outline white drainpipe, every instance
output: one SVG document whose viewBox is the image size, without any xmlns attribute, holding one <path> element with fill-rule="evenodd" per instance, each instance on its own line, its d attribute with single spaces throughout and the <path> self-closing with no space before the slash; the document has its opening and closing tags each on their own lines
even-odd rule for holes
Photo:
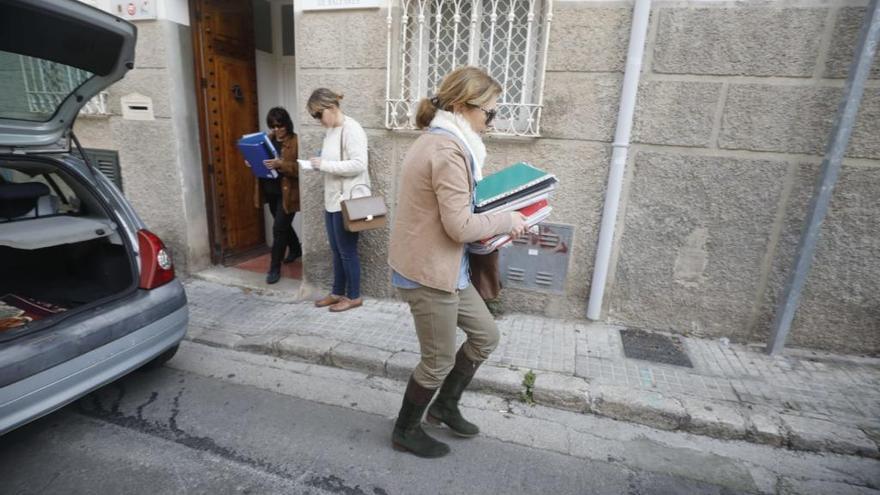
<svg viewBox="0 0 880 495">
<path fill-rule="evenodd" d="M 609 266 L 615 227 L 619 204 L 635 106 L 650 12 L 650 0 L 635 0 L 632 24 L 618 117 L 606 195 L 587 311 L 587 318 L 594 320 L 600 319 L 601 311 Z"/>
</svg>

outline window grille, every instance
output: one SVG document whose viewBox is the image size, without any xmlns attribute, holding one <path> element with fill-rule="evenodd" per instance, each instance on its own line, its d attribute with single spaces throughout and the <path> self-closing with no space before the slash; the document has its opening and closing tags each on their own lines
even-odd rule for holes
<svg viewBox="0 0 880 495">
<path fill-rule="evenodd" d="M 21 69 L 23 78 L 29 111 L 49 115 L 53 115 L 57 108 L 68 95 L 92 76 L 89 72 L 49 61 L 37 59 L 25 56 L 20 56 Z M 82 109 L 80 113 L 86 115 L 107 115 L 107 92 L 102 92 L 94 96 Z"/>
<path fill-rule="evenodd" d="M 81 108 L 80 113 L 81 115 L 96 116 L 103 116 L 110 115 L 107 108 L 108 94 L 106 91 L 102 91 L 89 100 L 84 107 Z"/>
<path fill-rule="evenodd" d="M 386 127 L 390 129 L 413 129 L 419 100 L 433 95 L 445 75 L 455 68 L 464 65 L 473 65 L 485 69 L 502 85 L 503 91 L 498 100 L 498 112 L 491 134 L 539 137 L 548 40 L 552 14 L 552 0 L 391 0 L 387 21 L 388 33 L 386 95 Z"/>
</svg>

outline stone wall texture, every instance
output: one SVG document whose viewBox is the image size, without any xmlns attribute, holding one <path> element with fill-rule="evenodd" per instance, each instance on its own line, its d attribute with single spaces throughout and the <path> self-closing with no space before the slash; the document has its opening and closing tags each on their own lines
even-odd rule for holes
<svg viewBox="0 0 880 495">
<path fill-rule="evenodd" d="M 669 2 L 653 7 L 639 90 L 612 269 L 605 296 L 605 318 L 629 326 L 757 343 L 767 342 L 776 305 L 787 279 L 843 89 L 866 2 L 788 2 Z M 630 30 L 631 2 L 556 2 L 550 35 L 540 139 L 487 138 L 488 171 L 525 159 L 558 175 L 561 181 L 551 222 L 573 226 L 574 238 L 564 295 L 508 289 L 501 292 L 504 309 L 582 319 L 587 304 Z M 880 353 L 880 194 L 880 66 L 875 63 L 802 299 L 789 339 L 790 345 L 875 355 Z M 352 12 L 306 12 L 297 14 L 297 76 L 301 102 L 315 87 L 326 86 L 344 92 L 343 110 L 363 124 L 370 138 L 370 163 L 377 189 L 385 195 L 394 215 L 397 174 L 404 154 L 417 133 L 384 129 L 386 10 Z M 302 181 L 306 279 L 328 289 L 331 259 L 323 225 L 322 191 L 318 177 Z M 363 292 L 375 296 L 393 296 L 386 262 L 388 229 L 362 236 Z M 323 132 L 307 115 L 299 115 L 304 154 L 319 147 Z M 132 87 L 151 83 L 146 73 Z"/>
<path fill-rule="evenodd" d="M 191 36 L 189 28 L 170 21 L 139 21 L 135 66 L 122 80 L 108 88 L 108 115 L 99 117 L 83 117 L 78 119 L 74 129 L 84 147 L 117 150 L 119 154 L 124 193 L 149 228 L 160 237 L 171 250 L 178 270 L 184 272 L 205 267 L 209 264 L 206 222 L 197 135 L 198 125 L 195 115 Z M 120 97 L 134 92 L 149 96 L 153 102 L 155 121 L 124 120 L 121 116 Z"/>
</svg>

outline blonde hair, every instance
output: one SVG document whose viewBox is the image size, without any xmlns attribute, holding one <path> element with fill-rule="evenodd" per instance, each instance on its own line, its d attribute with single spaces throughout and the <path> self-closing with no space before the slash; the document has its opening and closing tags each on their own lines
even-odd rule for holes
<svg viewBox="0 0 880 495">
<path fill-rule="evenodd" d="M 310 113 L 333 107 L 338 107 L 340 106 L 339 102 L 343 99 L 343 94 L 335 92 L 327 88 L 319 88 L 314 90 L 308 100 L 307 105 L 308 110 Z"/>
<path fill-rule="evenodd" d="M 454 70 L 444 77 L 434 97 L 422 99 L 419 105 L 416 116 L 416 124 L 419 129 L 429 127 L 438 109 L 451 111 L 455 105 L 460 104 L 475 106 L 482 106 L 502 93 L 502 86 L 485 71 L 479 68 L 471 66 L 463 66 Z"/>
</svg>

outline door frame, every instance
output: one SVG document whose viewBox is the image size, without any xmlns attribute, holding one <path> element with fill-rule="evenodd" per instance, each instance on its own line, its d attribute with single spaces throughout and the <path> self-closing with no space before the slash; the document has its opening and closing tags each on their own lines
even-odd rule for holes
<svg viewBox="0 0 880 495">
<path fill-rule="evenodd" d="M 218 220 L 215 208 L 216 185 L 214 181 L 212 166 L 213 160 L 213 152 L 209 145 L 207 126 L 208 107 L 207 88 L 207 81 L 204 75 L 204 61 L 206 56 L 202 40 L 202 25 L 201 12 L 199 8 L 199 0 L 188 0 L 189 11 L 190 15 L 193 50 L 199 138 L 199 144 L 201 151 L 203 181 L 205 185 L 205 204 L 208 221 L 209 247 L 211 262 L 214 266 L 222 262 L 222 246 L 217 242 Z"/>
</svg>

